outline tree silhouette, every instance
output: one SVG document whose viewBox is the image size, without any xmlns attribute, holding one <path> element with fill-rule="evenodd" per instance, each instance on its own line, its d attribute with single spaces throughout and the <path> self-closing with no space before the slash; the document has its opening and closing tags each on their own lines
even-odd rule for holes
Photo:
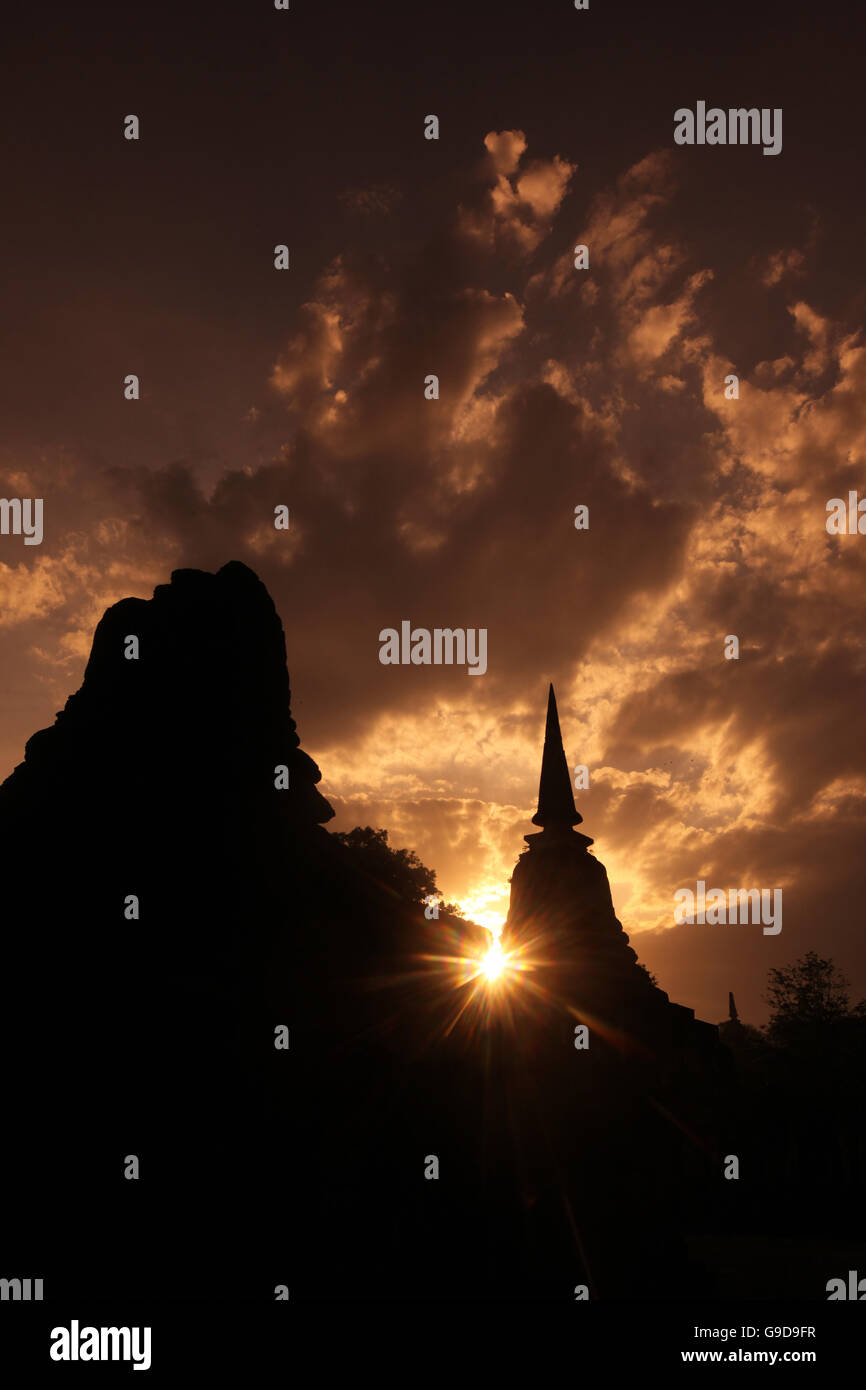
<svg viewBox="0 0 866 1390">
<path fill-rule="evenodd" d="M 771 1040 L 783 1044 L 790 1044 L 831 1030 L 843 1020 L 861 1016 L 864 1010 L 863 1002 L 852 1009 L 849 1000 L 850 983 L 839 971 L 832 959 L 820 957 L 815 951 L 808 951 L 805 956 L 790 965 L 769 970 L 766 998 L 772 1009 L 767 1033 Z"/>
<path fill-rule="evenodd" d="M 355 827 L 352 831 L 335 833 L 332 837 L 343 845 L 357 868 L 375 882 L 409 904 L 420 907 L 428 897 L 437 893 L 435 872 L 423 864 L 413 850 L 392 848 L 388 843 L 388 831 L 368 827 Z"/>
</svg>

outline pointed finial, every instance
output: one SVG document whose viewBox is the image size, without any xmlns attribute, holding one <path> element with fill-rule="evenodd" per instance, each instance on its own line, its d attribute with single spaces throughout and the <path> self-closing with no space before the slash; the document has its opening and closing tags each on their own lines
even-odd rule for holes
<svg viewBox="0 0 866 1390">
<path fill-rule="evenodd" d="M 562 741 L 554 690 L 552 683 L 549 688 L 547 715 L 537 811 L 531 822 L 544 828 L 551 826 L 571 827 L 582 822 L 582 818 L 576 810 L 568 767 Z"/>
<path fill-rule="evenodd" d="M 738 1015 L 734 999 L 733 993 L 729 991 L 729 1017 L 730 1021 L 738 1021 Z"/>
</svg>

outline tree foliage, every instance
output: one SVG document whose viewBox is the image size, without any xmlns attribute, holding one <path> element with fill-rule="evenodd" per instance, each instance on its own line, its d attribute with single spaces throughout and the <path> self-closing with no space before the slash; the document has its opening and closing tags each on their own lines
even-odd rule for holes
<svg viewBox="0 0 866 1390">
<path fill-rule="evenodd" d="M 849 984 L 831 959 L 821 957 L 814 951 L 810 951 L 791 965 L 769 970 L 766 999 L 770 1005 L 771 1015 L 767 1030 L 771 1040 L 783 1043 L 795 1041 L 804 1035 L 825 1031 L 844 1020 L 862 1015 L 862 1004 L 852 1010 L 849 1000 Z"/>
<path fill-rule="evenodd" d="M 437 893 L 435 872 L 422 863 L 414 851 L 392 848 L 388 843 L 388 831 L 366 827 L 357 827 L 347 832 L 336 832 L 333 837 L 343 845 L 357 867 L 370 878 L 412 906 L 421 906 L 426 898 Z"/>
</svg>

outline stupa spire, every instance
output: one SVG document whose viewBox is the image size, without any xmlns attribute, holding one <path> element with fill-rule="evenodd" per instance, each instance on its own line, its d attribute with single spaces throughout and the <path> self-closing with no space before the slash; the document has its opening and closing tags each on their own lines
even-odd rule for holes
<svg viewBox="0 0 866 1390">
<path fill-rule="evenodd" d="M 576 809 L 568 767 L 562 741 L 554 689 L 551 682 L 549 692 L 544 745 L 538 797 L 538 809 L 532 819 L 533 824 L 544 827 L 572 827 L 582 822 L 582 818 Z"/>
</svg>

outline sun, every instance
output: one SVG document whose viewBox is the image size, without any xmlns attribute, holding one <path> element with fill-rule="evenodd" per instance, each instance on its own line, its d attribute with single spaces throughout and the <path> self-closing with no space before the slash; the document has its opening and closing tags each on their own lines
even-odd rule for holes
<svg viewBox="0 0 866 1390">
<path fill-rule="evenodd" d="M 498 939 L 496 938 L 482 961 L 481 967 L 483 973 L 490 982 L 495 981 L 502 973 L 506 964 L 506 956 Z"/>
</svg>

